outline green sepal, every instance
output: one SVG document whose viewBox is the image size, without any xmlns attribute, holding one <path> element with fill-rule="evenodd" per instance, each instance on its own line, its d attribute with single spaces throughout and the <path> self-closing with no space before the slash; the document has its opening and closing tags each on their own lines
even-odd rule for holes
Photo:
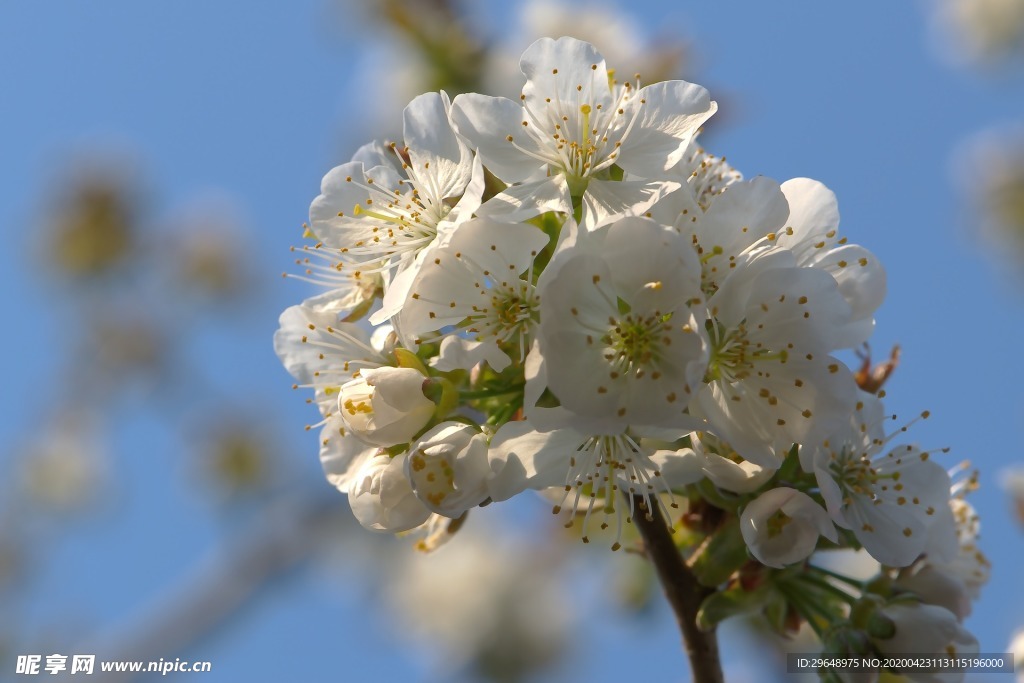
<svg viewBox="0 0 1024 683">
<path fill-rule="evenodd" d="M 866 593 L 852 605 L 849 619 L 852 624 L 858 628 L 866 628 L 872 615 L 876 613 L 883 604 L 883 599 L 876 595 L 870 593 Z"/>
<path fill-rule="evenodd" d="M 786 482 L 791 485 L 799 476 L 800 465 L 798 453 L 799 448 L 799 444 L 794 444 L 786 456 L 783 463 L 772 480 L 777 483 Z"/>
<path fill-rule="evenodd" d="M 893 579 L 885 573 L 882 573 L 870 581 L 865 587 L 865 593 L 873 594 L 885 598 L 891 597 L 893 593 Z"/>
<path fill-rule="evenodd" d="M 548 211 L 525 222 L 537 226 L 549 237 L 549 241 L 534 258 L 533 267 L 533 284 L 535 284 L 540 274 L 546 268 L 552 257 L 558 242 L 562 226 L 565 220 L 562 214 L 554 211 Z"/>
<path fill-rule="evenodd" d="M 489 170 L 485 166 L 484 171 L 484 191 L 481 200 L 485 202 L 507 189 L 508 185 L 502 181 Z"/>
<path fill-rule="evenodd" d="M 459 405 L 459 392 L 451 382 L 444 378 L 436 377 L 425 380 L 423 384 L 423 394 L 437 406 L 435 412 L 435 419 L 441 421 Z"/>
<path fill-rule="evenodd" d="M 427 368 L 416 354 L 409 350 L 404 348 L 395 348 L 394 351 L 397 367 L 415 369 L 426 377 L 428 374 Z"/>
<path fill-rule="evenodd" d="M 739 519 L 734 517 L 717 529 L 701 553 L 692 564 L 692 570 L 702 585 L 712 587 L 720 585 L 729 579 L 733 573 L 749 561 L 746 544 L 740 531 Z"/>
<path fill-rule="evenodd" d="M 875 611 L 867 618 L 866 630 L 871 638 L 884 640 L 892 638 L 895 634 L 896 628 L 894 621 L 879 611 Z"/>
<path fill-rule="evenodd" d="M 824 633 L 822 639 L 824 653 L 830 655 L 862 655 L 871 652 L 871 643 L 866 634 L 858 628 L 853 627 L 848 623 L 841 622 Z"/>
<path fill-rule="evenodd" d="M 766 620 L 770 628 L 776 633 L 782 635 L 788 633 L 787 622 L 790 609 L 785 597 L 777 591 L 772 591 L 765 601 L 763 612 Z"/>
<path fill-rule="evenodd" d="M 745 590 L 741 586 L 725 591 L 720 591 L 713 593 L 704 599 L 698 611 L 696 619 L 698 627 L 703 631 L 713 630 L 719 623 L 731 617 L 754 613 L 762 609 L 766 604 L 772 591 L 769 585 L 765 584 L 751 591 Z"/>
</svg>

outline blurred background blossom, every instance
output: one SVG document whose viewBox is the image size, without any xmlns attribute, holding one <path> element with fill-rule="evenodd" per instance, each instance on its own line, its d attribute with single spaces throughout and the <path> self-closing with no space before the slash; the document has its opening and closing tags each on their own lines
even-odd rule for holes
<svg viewBox="0 0 1024 683">
<path fill-rule="evenodd" d="M 973 236 L 977 235 L 984 251 L 1009 275 L 1024 276 L 1024 124 L 1016 126 L 999 126 L 980 131 L 969 137 L 961 144 L 959 153 L 954 157 L 954 175 L 965 196 L 966 211 L 963 219 L 964 229 Z"/>
<path fill-rule="evenodd" d="M 1019 0 L 927 0 L 933 13 L 931 41 L 933 48 L 941 57 L 952 62 L 979 69 L 997 69 L 1010 66 L 1006 62 L 1019 64 L 1024 55 L 1024 3 Z"/>
</svg>

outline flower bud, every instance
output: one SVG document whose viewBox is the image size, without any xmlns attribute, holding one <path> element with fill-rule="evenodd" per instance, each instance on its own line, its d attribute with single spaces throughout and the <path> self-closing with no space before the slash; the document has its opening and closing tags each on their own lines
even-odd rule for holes
<svg viewBox="0 0 1024 683">
<path fill-rule="evenodd" d="M 894 586 L 901 590 L 908 591 L 920 598 L 922 602 L 946 608 L 954 614 L 962 621 L 971 613 L 971 597 L 964 582 L 952 572 L 941 567 L 925 563 L 910 572 L 902 572 L 894 582 Z"/>
<path fill-rule="evenodd" d="M 354 516 L 366 529 L 396 533 L 409 530 L 423 524 L 431 513 L 414 494 L 410 483 L 405 474 L 405 464 L 407 456 L 403 453 L 393 458 L 383 454 L 370 458 L 352 479 L 349 490 L 349 500 Z"/>
<path fill-rule="evenodd" d="M 895 622 L 890 618 L 880 612 L 874 612 L 868 617 L 866 626 L 867 632 L 872 638 L 885 639 L 892 638 L 895 634 L 896 629 Z"/>
<path fill-rule="evenodd" d="M 362 371 L 361 376 L 348 382 L 341 387 L 339 398 L 339 410 L 345 422 L 355 435 L 364 441 L 377 446 L 386 447 L 409 442 L 428 422 L 434 414 L 435 406 L 421 391 L 425 377 L 419 372 L 410 368 L 381 367 Z"/>
<path fill-rule="evenodd" d="M 488 446 L 484 435 L 475 428 L 461 423 L 447 422 L 436 426 L 421 437 L 412 447 L 406 463 L 406 471 L 416 494 L 426 507 L 432 511 L 448 517 L 457 517 L 470 508 L 477 505 L 488 497 L 486 483 L 490 473 L 487 455 Z"/>
<path fill-rule="evenodd" d="M 955 615 L 947 609 L 914 601 L 901 601 L 891 603 L 883 608 L 880 613 L 894 625 L 890 637 L 876 637 L 875 644 L 882 653 L 935 653 L 943 651 L 954 639 L 960 630 L 960 626 Z"/>
<path fill-rule="evenodd" d="M 747 505 L 742 514 L 740 527 L 744 539 L 753 555 L 765 565 L 780 568 L 806 559 L 815 549 L 819 534 L 835 541 L 838 537 L 827 512 L 804 493 L 788 487 L 781 487 L 769 490 Z"/>
<path fill-rule="evenodd" d="M 868 637 L 862 630 L 841 624 L 825 633 L 823 637 L 824 652 L 837 655 L 850 655 L 865 654 L 871 651 L 871 645 Z"/>
</svg>

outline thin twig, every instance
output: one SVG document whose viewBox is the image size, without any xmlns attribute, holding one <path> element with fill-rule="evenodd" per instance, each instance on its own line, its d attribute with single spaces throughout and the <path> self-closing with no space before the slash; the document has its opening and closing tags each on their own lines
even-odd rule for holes
<svg viewBox="0 0 1024 683">
<path fill-rule="evenodd" d="M 634 501 L 638 510 L 633 519 L 644 541 L 647 556 L 654 565 L 665 595 L 675 615 L 683 636 L 684 648 L 689 658 L 694 683 L 724 683 L 715 630 L 703 631 L 697 627 L 697 613 L 705 597 L 713 593 L 713 589 L 702 586 L 684 561 L 673 539 L 666 521 L 657 505 L 647 511 L 642 498 L 638 496 Z"/>
</svg>

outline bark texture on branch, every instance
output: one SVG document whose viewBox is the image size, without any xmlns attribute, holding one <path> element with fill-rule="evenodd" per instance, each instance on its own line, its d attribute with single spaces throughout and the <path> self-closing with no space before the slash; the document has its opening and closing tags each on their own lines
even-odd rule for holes
<svg viewBox="0 0 1024 683">
<path fill-rule="evenodd" d="M 713 593 L 713 589 L 702 586 L 685 562 L 675 543 L 667 523 L 658 506 L 647 510 L 640 496 L 634 498 L 636 513 L 633 519 L 644 541 L 646 554 L 654 566 L 666 597 L 674 612 L 683 637 L 684 648 L 689 659 L 694 683 L 724 683 L 716 634 L 715 630 L 704 632 L 697 627 L 697 614 L 704 598 Z"/>
</svg>

